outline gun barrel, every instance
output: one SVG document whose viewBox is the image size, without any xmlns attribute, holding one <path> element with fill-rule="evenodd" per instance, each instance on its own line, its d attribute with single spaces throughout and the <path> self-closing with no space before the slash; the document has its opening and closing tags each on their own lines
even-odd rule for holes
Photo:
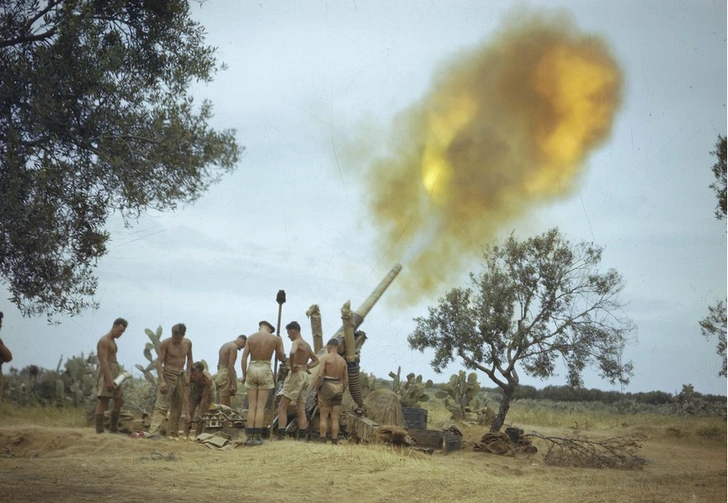
<svg viewBox="0 0 728 503">
<path fill-rule="evenodd" d="M 364 319 L 394 280 L 403 267 L 399 263 L 395 265 L 377 286 L 352 315 L 352 320 L 354 329 L 358 328 L 362 323 Z M 331 338 L 336 338 L 341 344 L 344 339 L 344 328 L 342 325 Z"/>
</svg>

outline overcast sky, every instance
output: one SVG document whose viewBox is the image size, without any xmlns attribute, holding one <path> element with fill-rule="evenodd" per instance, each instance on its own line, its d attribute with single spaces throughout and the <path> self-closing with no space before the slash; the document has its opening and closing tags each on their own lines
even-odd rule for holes
<svg viewBox="0 0 728 503">
<path fill-rule="evenodd" d="M 126 229 L 117 217 L 108 223 L 113 238 L 98 268 L 100 308 L 50 326 L 42 319 L 26 319 L 6 300 L 0 306 L 6 315 L 1 336 L 14 353 L 14 368 L 34 364 L 53 369 L 60 359 L 95 351 L 96 343 L 118 315 L 129 319 L 129 327 L 119 342 L 119 360 L 128 368 L 143 363 L 144 330 L 186 322 L 195 357 L 215 366 L 219 347 L 241 333 L 252 333 L 261 319 L 277 322 L 276 292 L 286 290 L 287 301 L 282 307 L 282 323 L 300 321 L 305 339 L 312 341 L 306 311 L 314 302 L 321 306 L 325 339 L 340 326 L 340 307 L 349 299 L 355 309 L 397 261 L 402 262 L 403 271 L 361 326 L 369 338 L 362 351 L 362 369 L 382 377 L 398 368 L 438 380 L 462 368 L 455 363 L 440 377 L 429 368 L 430 355 L 409 350 L 406 339 L 414 327 L 413 317 L 425 315 L 447 289 L 465 285 L 467 273 L 480 267 L 471 250 L 514 233 L 525 238 L 557 226 L 572 242 L 589 241 L 604 247 L 603 268 L 615 268 L 624 276 L 626 312 L 639 329 L 623 356 L 635 363 L 635 375 L 624 391 L 678 391 L 687 383 L 704 393 L 725 394 L 726 380 L 717 376 L 721 363 L 713 342 L 702 338 L 698 322 L 708 314 L 708 306 L 726 297 L 726 226 L 714 218 L 716 198 L 710 188 L 717 135 L 726 133 L 726 1 L 588 1 L 524 3 L 514 12 L 511 1 L 367 1 L 231 2 L 211 0 L 193 8 L 193 16 L 207 28 L 209 44 L 218 47 L 218 58 L 228 66 L 211 84 L 194 87 L 195 97 L 213 101 L 215 128 L 234 128 L 245 152 L 235 173 L 226 177 L 194 205 L 170 214 L 149 213 Z M 441 227 L 388 244 L 382 218 L 370 210 L 376 161 L 406 147 L 411 119 L 450 76 L 454 64 L 481 53 L 485 78 L 522 61 L 508 57 L 498 70 L 487 62 L 508 31 L 544 8 L 546 17 L 568 24 L 571 34 L 597 41 L 616 66 L 620 92 L 598 141 L 573 163 L 574 173 L 547 197 L 520 198 L 506 211 L 472 220 L 474 230 L 486 225 L 488 232 L 470 237 L 473 247 L 457 256 L 444 250 L 442 269 L 427 268 L 441 279 L 412 303 L 402 285 L 415 284 L 426 274 L 411 265 L 426 250 L 451 238 Z M 382 181 L 375 197 L 400 202 L 403 188 Z M 590 370 L 585 375 L 585 386 L 615 390 Z M 564 372 L 546 382 L 522 378 L 522 383 L 538 386 L 566 384 Z M 495 131 L 512 116 L 507 113 L 483 126 Z M 502 104 L 495 99 L 488 106 L 495 111 Z M 476 164 L 488 173 L 488 160 Z"/>
</svg>

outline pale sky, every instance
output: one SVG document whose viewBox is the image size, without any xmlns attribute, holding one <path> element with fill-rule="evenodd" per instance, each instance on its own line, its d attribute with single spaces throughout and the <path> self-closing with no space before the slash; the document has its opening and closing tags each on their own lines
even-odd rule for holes
<svg viewBox="0 0 728 503">
<path fill-rule="evenodd" d="M 460 53 L 488 43 L 511 11 L 511 1 L 369 1 L 231 2 L 212 0 L 193 6 L 193 16 L 207 28 L 209 44 L 218 47 L 218 59 L 229 66 L 211 84 L 194 87 L 196 99 L 210 99 L 214 105 L 213 127 L 236 129 L 239 142 L 246 150 L 236 171 L 217 184 L 194 205 L 169 214 L 149 213 L 125 229 L 117 216 L 109 224 L 112 240 L 98 267 L 100 308 L 49 327 L 44 318 L 24 319 L 9 301 L 0 303 L 5 316 L 1 337 L 15 354 L 10 368 L 34 364 L 54 369 L 60 359 L 95 351 L 96 343 L 118 315 L 129 319 L 129 328 L 119 341 L 119 359 L 129 369 L 144 361 L 145 328 L 163 327 L 166 337 L 172 324 L 186 322 L 195 357 L 215 366 L 219 347 L 241 333 L 252 334 L 261 318 L 277 324 L 276 292 L 286 290 L 287 301 L 282 308 L 282 327 L 292 319 L 301 322 L 304 337 L 311 342 L 311 329 L 304 312 L 315 302 L 321 307 L 325 339 L 340 326 L 340 307 L 349 299 L 355 309 L 399 259 L 377 245 L 378 228 L 363 203 L 362 166 L 351 157 L 351 142 L 359 138 L 381 138 L 382 149 L 398 134 L 394 119 L 425 96 L 448 62 Z M 726 297 L 726 225 L 715 219 L 711 152 L 719 134 L 726 134 L 726 3 L 722 1 L 636 1 L 533 2 L 521 4 L 522 12 L 559 7 L 581 32 L 603 38 L 623 73 L 622 101 L 607 140 L 587 156 L 571 194 L 534 206 L 529 212 L 500 226 L 498 236 L 531 236 L 556 226 L 572 241 L 592 241 L 604 248 L 603 268 L 615 268 L 625 277 L 625 312 L 639 327 L 623 358 L 635 362 L 635 375 L 623 391 L 680 391 L 684 383 L 703 393 L 726 394 L 726 379 L 718 376 L 721 364 L 714 342 L 703 339 L 698 322 L 708 314 L 708 306 Z M 409 350 L 406 340 L 417 316 L 424 316 L 446 290 L 464 285 L 467 272 L 479 270 L 479 261 L 472 260 L 433 295 L 416 306 L 402 308 L 397 301 L 396 283 L 414 272 L 404 260 L 402 273 L 362 325 L 369 339 L 362 350 L 361 368 L 382 378 L 397 368 L 442 381 L 463 367 L 456 362 L 440 377 L 429 368 L 430 355 Z M 539 387 L 565 384 L 565 372 L 545 382 L 522 377 L 522 383 Z M 616 389 L 587 370 L 585 386 Z M 484 375 L 478 376 L 482 386 L 493 386 Z"/>
</svg>

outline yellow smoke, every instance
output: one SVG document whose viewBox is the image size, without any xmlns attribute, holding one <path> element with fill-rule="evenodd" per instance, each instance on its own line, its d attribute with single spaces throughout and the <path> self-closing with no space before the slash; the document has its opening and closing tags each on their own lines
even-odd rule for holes
<svg viewBox="0 0 728 503">
<path fill-rule="evenodd" d="M 600 37 L 578 32 L 567 17 L 541 14 L 526 16 L 521 12 L 518 20 L 510 20 L 493 39 L 451 61 L 425 97 L 398 117 L 396 138 L 389 147 L 389 155 L 374 162 L 368 180 L 371 212 L 382 232 L 382 258 L 404 261 L 406 274 L 399 281 L 408 302 L 417 301 L 447 281 L 458 277 L 504 225 L 527 215 L 534 206 L 570 195 L 588 153 L 607 139 L 619 104 L 622 78 L 618 66 Z"/>
</svg>

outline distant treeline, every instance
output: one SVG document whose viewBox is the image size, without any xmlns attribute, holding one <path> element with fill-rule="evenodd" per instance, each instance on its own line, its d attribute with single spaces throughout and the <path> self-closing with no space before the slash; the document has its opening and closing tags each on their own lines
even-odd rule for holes
<svg viewBox="0 0 728 503">
<path fill-rule="evenodd" d="M 702 394 L 694 390 L 691 385 L 684 385 L 682 391 L 676 395 L 661 391 L 639 392 L 635 393 L 614 391 L 607 391 L 591 388 L 576 388 L 568 386 L 556 386 L 550 385 L 540 389 L 527 385 L 519 385 L 515 395 L 515 399 L 543 399 L 567 402 L 601 402 L 607 404 L 612 404 L 623 401 L 633 401 L 639 403 L 654 405 L 667 405 L 672 404 L 689 394 L 691 398 L 698 398 L 712 404 L 726 404 L 726 396 L 707 394 Z M 492 393 L 500 392 L 499 388 L 492 388 Z"/>
</svg>

